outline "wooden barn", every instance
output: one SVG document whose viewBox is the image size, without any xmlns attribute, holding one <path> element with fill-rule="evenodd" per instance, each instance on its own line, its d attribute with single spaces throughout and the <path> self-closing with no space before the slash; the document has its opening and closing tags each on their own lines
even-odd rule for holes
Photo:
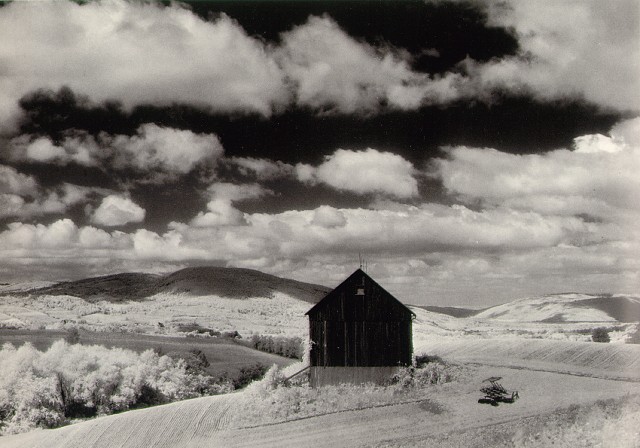
<svg viewBox="0 0 640 448">
<path fill-rule="evenodd" d="M 410 365 L 412 361 L 412 320 L 416 315 L 367 275 L 362 269 L 358 269 L 305 314 L 309 316 L 310 332 L 310 382 L 313 387 L 330 384 L 375 382 L 381 384 L 397 371 L 398 367 Z"/>
</svg>

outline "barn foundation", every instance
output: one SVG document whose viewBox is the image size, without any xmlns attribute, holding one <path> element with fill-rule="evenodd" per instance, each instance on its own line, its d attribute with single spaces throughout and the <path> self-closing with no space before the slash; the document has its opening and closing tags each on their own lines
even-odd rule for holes
<svg viewBox="0 0 640 448">
<path fill-rule="evenodd" d="M 395 366 L 361 367 L 343 367 L 341 366 L 333 367 L 311 366 L 309 380 L 312 387 L 343 384 L 343 383 L 356 384 L 372 383 L 378 385 L 383 385 L 389 382 L 392 376 L 396 374 L 401 367 Z"/>
</svg>

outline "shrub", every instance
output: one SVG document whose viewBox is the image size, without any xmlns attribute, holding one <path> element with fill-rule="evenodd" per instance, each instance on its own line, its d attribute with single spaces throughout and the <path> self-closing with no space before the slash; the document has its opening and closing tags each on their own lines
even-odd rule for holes
<svg viewBox="0 0 640 448">
<path fill-rule="evenodd" d="M 67 333 L 64 338 L 65 341 L 70 344 L 78 344 L 80 341 L 80 336 L 79 331 L 77 328 L 73 327 L 67 331 Z"/>
<path fill-rule="evenodd" d="M 455 379 L 455 369 L 449 365 L 441 361 L 432 361 L 419 367 L 413 367 L 413 366 L 401 368 L 397 374 L 392 377 L 390 383 L 396 385 L 397 390 L 402 390 L 412 388 L 418 388 L 430 385 L 446 383 Z"/>
<path fill-rule="evenodd" d="M 204 374 L 207 368 L 210 364 L 205 354 L 202 350 L 194 348 L 187 352 L 171 352 L 166 355 L 177 361 L 181 360 L 184 362 L 186 370 L 189 372 Z M 157 349 L 153 351 L 159 355 L 165 354 Z"/>
<path fill-rule="evenodd" d="M 405 373 L 411 370 L 411 379 L 406 388 L 399 388 L 395 385 L 387 386 L 379 386 L 369 383 L 361 385 L 343 384 L 313 388 L 306 385 L 293 385 L 285 380 L 285 376 L 277 366 L 270 367 L 262 380 L 251 383 L 236 401 L 239 407 L 233 418 L 233 426 L 238 427 L 275 423 L 293 419 L 349 410 L 361 409 L 374 406 L 382 406 L 422 398 L 429 403 L 429 412 L 443 412 L 437 404 L 428 402 L 429 390 L 422 391 L 414 386 L 424 383 L 431 384 L 453 380 L 455 367 L 433 363 L 424 369 L 406 368 Z M 439 369 L 446 369 L 446 374 L 442 373 Z"/>
<path fill-rule="evenodd" d="M 592 335 L 592 342 L 608 343 L 610 342 L 609 331 L 605 328 L 595 328 L 592 332 L 591 337 Z"/>
<path fill-rule="evenodd" d="M 243 388 L 253 381 L 263 378 L 268 369 L 266 365 L 259 363 L 250 366 L 242 367 L 240 370 L 238 375 L 233 379 L 232 383 L 234 388 L 237 389 Z"/>
<path fill-rule="evenodd" d="M 151 350 L 138 354 L 129 350 L 72 344 L 60 339 L 45 352 L 40 352 L 28 343 L 17 349 L 10 344 L 5 344 L 0 352 L 0 433 L 6 434 L 26 431 L 38 427 L 55 427 L 71 418 L 86 417 L 117 412 L 133 408 L 200 396 L 206 394 L 227 392 L 232 389 L 229 383 L 215 384 L 210 376 L 205 375 L 196 369 L 189 369 L 183 359 L 174 360 L 167 356 L 159 356 Z M 198 352 L 192 354 L 201 366 L 203 361 Z"/>
<path fill-rule="evenodd" d="M 415 358 L 415 366 L 416 368 L 420 368 L 430 363 L 437 363 L 444 364 L 444 361 L 440 357 L 436 355 L 431 355 L 423 354 L 421 355 L 417 355 Z"/>
</svg>

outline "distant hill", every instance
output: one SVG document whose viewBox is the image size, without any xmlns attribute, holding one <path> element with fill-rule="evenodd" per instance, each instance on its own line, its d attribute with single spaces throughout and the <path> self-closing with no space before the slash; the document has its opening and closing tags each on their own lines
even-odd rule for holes
<svg viewBox="0 0 640 448">
<path fill-rule="evenodd" d="M 519 322 L 546 322 L 550 323 L 573 322 L 640 322 L 640 298 L 619 295 L 599 294 L 600 295 L 568 293 L 564 294 L 551 295 L 521 299 L 486 309 L 474 316 L 480 318 Z"/>
<path fill-rule="evenodd" d="M 157 287 L 162 276 L 143 273 L 122 273 L 112 275 L 96 277 L 73 281 L 57 283 L 51 286 L 27 291 L 32 294 L 67 295 L 79 297 L 88 301 L 109 300 L 115 301 L 130 300 L 138 300 L 152 295 L 158 292 Z"/>
<path fill-rule="evenodd" d="M 458 318 L 464 318 L 473 316 L 483 311 L 483 309 L 478 310 L 459 307 L 428 306 L 424 306 L 416 305 L 416 307 L 424 309 L 428 311 L 434 312 L 447 315 Z"/>
<path fill-rule="evenodd" d="M 329 292 L 330 288 L 319 285 L 306 283 L 266 274 L 256 270 L 236 268 L 212 267 L 195 267 L 183 269 L 162 277 L 158 282 L 158 292 L 182 292 L 197 295 L 216 295 L 233 298 L 268 297 L 274 292 L 280 292 L 310 303 L 316 303 Z"/>
<path fill-rule="evenodd" d="M 124 273 L 59 283 L 50 286 L 28 290 L 32 294 L 67 295 L 79 297 L 91 302 L 102 300 L 118 301 L 131 300 L 139 300 L 160 293 L 185 293 L 193 295 L 216 295 L 229 298 L 268 297 L 275 292 L 280 292 L 310 303 L 317 303 L 330 289 L 323 286 L 296 281 L 267 274 L 255 270 L 236 268 L 212 267 L 194 267 L 180 270 L 170 274 L 160 275 L 141 273 Z"/>
<path fill-rule="evenodd" d="M 590 308 L 594 308 L 603 311 L 613 318 L 623 323 L 634 322 L 640 322 L 640 300 L 637 298 L 622 296 L 604 295 L 577 301 L 576 300 L 575 305 Z"/>
</svg>

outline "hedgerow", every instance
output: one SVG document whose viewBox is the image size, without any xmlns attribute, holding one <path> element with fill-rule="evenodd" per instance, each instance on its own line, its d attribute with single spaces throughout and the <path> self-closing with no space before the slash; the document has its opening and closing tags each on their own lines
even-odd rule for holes
<svg viewBox="0 0 640 448">
<path fill-rule="evenodd" d="M 276 337 L 264 335 L 253 335 L 250 339 L 249 346 L 258 350 L 279 355 L 285 357 L 297 359 L 302 359 L 304 350 L 302 338 L 297 337 Z"/>
</svg>

